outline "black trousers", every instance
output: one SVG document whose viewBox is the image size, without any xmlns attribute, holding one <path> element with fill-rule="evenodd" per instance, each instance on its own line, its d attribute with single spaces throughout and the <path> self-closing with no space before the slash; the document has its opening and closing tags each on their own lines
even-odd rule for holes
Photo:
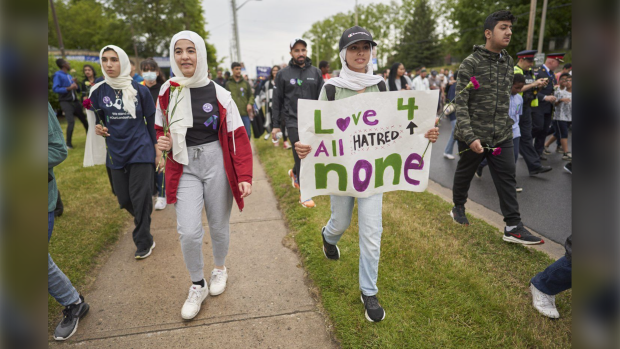
<svg viewBox="0 0 620 349">
<path fill-rule="evenodd" d="M 138 251 L 150 248 L 153 242 L 153 238 L 150 232 L 151 214 L 153 209 L 152 194 L 152 188 L 154 180 L 154 164 L 150 163 L 137 163 L 135 164 L 129 164 L 123 169 L 111 169 L 111 173 L 114 190 L 121 208 L 127 210 L 134 218 L 135 228 L 133 232 L 133 239 Z"/>
<path fill-rule="evenodd" d="M 545 112 L 540 109 L 542 107 L 536 107 L 532 109 L 532 118 L 533 124 L 532 135 L 534 139 L 534 147 L 536 151 L 539 156 L 543 154 L 544 149 L 544 145 L 552 119 L 552 111 Z"/>
<path fill-rule="evenodd" d="M 523 112 L 520 118 L 519 123 L 520 132 L 521 134 L 519 148 L 519 152 L 523 157 L 530 173 L 540 168 L 541 164 L 539 155 L 534 148 L 532 134 L 532 109 L 530 105 L 523 107 Z"/>
<path fill-rule="evenodd" d="M 82 106 L 78 100 L 74 101 L 60 101 L 60 105 L 67 121 L 66 142 L 67 146 L 73 147 L 72 142 L 72 136 L 74 128 L 75 120 L 76 115 L 87 131 L 88 129 L 88 123 L 85 115 L 82 109 Z"/>
<path fill-rule="evenodd" d="M 292 151 L 295 163 L 294 165 L 293 172 L 297 177 L 300 182 L 300 166 L 301 160 L 298 156 L 296 151 L 295 150 L 295 143 L 299 141 L 298 128 L 292 127 L 287 127 L 288 137 L 292 146 Z"/>
<path fill-rule="evenodd" d="M 482 154 L 477 154 L 471 150 L 465 151 L 461 154 L 454 177 L 453 190 L 453 201 L 455 205 L 464 205 L 467 201 L 470 185 L 476 170 L 484 158 L 487 159 L 491 175 L 499 197 L 501 211 L 507 226 L 515 226 L 521 221 L 518 204 L 516 190 L 514 151 L 514 147 L 512 138 L 498 145 L 502 150 L 500 155 L 495 156 L 486 148 Z M 460 152 L 470 148 L 467 144 L 458 140 L 458 148 Z"/>
</svg>

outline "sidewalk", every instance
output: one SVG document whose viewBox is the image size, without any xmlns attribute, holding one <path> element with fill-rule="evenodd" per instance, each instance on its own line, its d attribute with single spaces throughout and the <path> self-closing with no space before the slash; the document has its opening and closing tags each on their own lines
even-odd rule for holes
<svg viewBox="0 0 620 349">
<path fill-rule="evenodd" d="M 287 230 L 264 170 L 255 153 L 253 194 L 247 199 L 243 214 L 234 204 L 231 220 L 230 248 L 226 263 L 229 273 L 227 289 L 222 295 L 207 298 L 198 316 L 193 321 L 184 321 L 179 314 L 191 284 L 184 264 L 176 229 L 176 216 L 173 205 L 152 214 L 152 233 L 157 245 L 150 257 L 139 262 L 134 259 L 135 248 L 129 231 L 125 231 L 106 262 L 98 272 L 97 278 L 85 297 L 91 308 L 89 314 L 80 322 L 78 332 L 66 343 L 51 341 L 50 346 L 78 346 L 92 348 L 174 348 L 187 346 L 229 348 L 245 347 L 322 348 L 337 347 L 327 330 L 325 318 L 320 312 L 305 283 L 304 272 L 297 255 L 281 244 Z M 213 266 L 211 245 L 206 218 L 203 210 L 205 273 L 207 279 Z"/>
</svg>

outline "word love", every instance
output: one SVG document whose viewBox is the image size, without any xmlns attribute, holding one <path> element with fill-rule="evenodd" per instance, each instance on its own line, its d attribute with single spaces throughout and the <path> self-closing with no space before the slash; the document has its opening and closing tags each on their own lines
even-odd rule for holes
<svg viewBox="0 0 620 349">
<path fill-rule="evenodd" d="M 352 118 L 355 125 L 359 125 L 360 117 L 367 126 L 373 126 L 377 125 L 380 121 L 371 119 L 372 118 L 376 117 L 377 113 L 373 110 L 366 110 L 362 116 L 362 112 L 358 112 L 357 114 L 353 113 L 351 117 L 340 118 L 336 120 L 337 127 L 343 132 L 349 127 Z M 322 126 L 321 110 L 315 110 L 314 114 L 315 134 L 333 134 L 335 129 L 323 129 Z"/>
</svg>

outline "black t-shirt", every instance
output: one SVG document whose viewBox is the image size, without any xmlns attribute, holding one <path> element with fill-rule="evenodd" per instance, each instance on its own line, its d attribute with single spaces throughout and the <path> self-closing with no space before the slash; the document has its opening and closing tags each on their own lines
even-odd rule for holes
<svg viewBox="0 0 620 349">
<path fill-rule="evenodd" d="M 218 140 L 218 134 L 220 118 L 215 86 L 213 80 L 209 84 L 203 87 L 190 89 L 193 119 L 193 127 L 187 129 L 186 138 L 186 142 L 188 146 L 195 146 L 213 142 Z"/>
<path fill-rule="evenodd" d="M 157 101 L 162 84 L 158 83 L 156 83 L 156 84 L 150 87 L 144 85 L 148 88 L 151 95 L 155 104 L 157 104 Z"/>
</svg>

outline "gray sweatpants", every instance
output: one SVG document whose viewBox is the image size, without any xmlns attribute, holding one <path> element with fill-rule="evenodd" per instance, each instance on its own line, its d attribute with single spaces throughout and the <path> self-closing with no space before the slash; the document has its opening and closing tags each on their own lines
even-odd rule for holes
<svg viewBox="0 0 620 349">
<path fill-rule="evenodd" d="M 180 236 L 180 241 L 185 263 L 193 282 L 201 281 L 204 277 L 204 264 L 202 252 L 202 243 L 204 232 L 201 219 L 203 206 L 205 206 L 211 239 L 215 266 L 224 266 L 229 246 L 229 223 L 233 200 L 232 194 L 225 171 L 221 146 L 217 141 L 198 146 L 188 147 L 189 164 L 184 165 L 177 192 L 177 201 L 175 205 L 177 217 L 177 229 Z"/>
</svg>

